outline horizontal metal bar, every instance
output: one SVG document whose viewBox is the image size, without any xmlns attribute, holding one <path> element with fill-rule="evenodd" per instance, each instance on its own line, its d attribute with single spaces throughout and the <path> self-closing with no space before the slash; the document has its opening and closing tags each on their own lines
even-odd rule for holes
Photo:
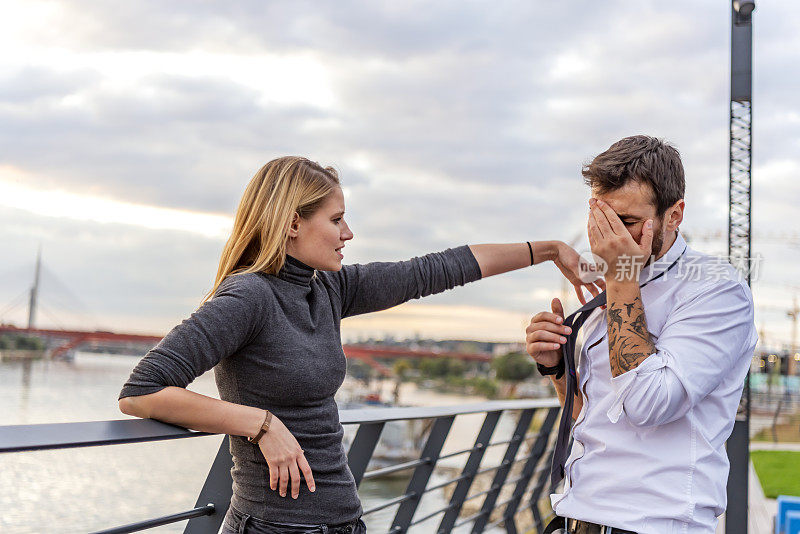
<svg viewBox="0 0 800 534">
<path fill-rule="evenodd" d="M 479 450 L 484 447 L 479 443 L 478 446 L 446 454 L 439 457 L 439 460 L 441 460 L 454 457 L 475 451 L 475 450 Z"/>
<path fill-rule="evenodd" d="M 497 446 L 509 444 L 513 442 L 521 440 L 519 439 L 521 438 L 515 436 L 510 439 L 501 441 L 493 442 L 489 443 L 486 448 L 489 448 Z"/>
<path fill-rule="evenodd" d="M 507 505 L 514 500 L 516 500 L 514 496 L 511 497 L 495 505 L 495 509 L 497 509 Z M 531 491 L 526 491 L 521 497 L 520 495 L 520 500 L 522 501 L 526 500 L 526 498 L 530 497 L 532 493 Z"/>
<path fill-rule="evenodd" d="M 212 435 L 204 432 L 196 432 L 148 419 L 124 419 L 117 420 L 48 424 L 0 426 L 0 453 L 96 446 L 164 440 Z M 455 406 L 371 408 L 367 409 L 341 410 L 339 414 L 341 424 L 355 424 L 443 417 L 474 413 L 537 408 L 551 408 L 560 406 L 557 399 L 524 399 L 526 400 L 496 401 Z"/>
<path fill-rule="evenodd" d="M 425 489 L 424 493 L 428 493 L 442 488 L 465 479 L 468 478 L 468 475 L 462 475 L 458 477 L 442 483 L 435 485 Z"/>
<path fill-rule="evenodd" d="M 503 486 L 504 486 L 518 482 L 526 477 L 525 475 L 521 475 L 511 479 L 507 479 L 503 484 Z"/>
<path fill-rule="evenodd" d="M 533 474 L 535 475 L 540 473 L 545 470 L 549 470 L 551 467 L 550 462 L 544 462 L 543 464 L 536 468 L 536 469 Z"/>
<path fill-rule="evenodd" d="M 430 463 L 431 459 L 429 457 L 406 462 L 367 472 L 363 475 L 363 479 L 368 479 L 377 477 L 412 468 L 422 465 Z"/>
<path fill-rule="evenodd" d="M 197 432 L 149 419 L 127 419 L 90 422 L 0 426 L 0 453 L 71 448 L 144 442 L 213 435 L 205 432 Z"/>
<path fill-rule="evenodd" d="M 434 418 L 492 411 L 519 410 L 535 408 L 549 408 L 561 406 L 556 398 L 550 399 L 532 399 L 501 401 L 491 401 L 479 403 L 452 406 L 369 408 L 340 411 L 340 423 L 345 424 L 355 424 L 359 423 L 413 419 Z"/>
<path fill-rule="evenodd" d="M 436 516 L 437 516 L 449 510 L 455 506 L 455 504 L 450 504 L 438 510 L 420 518 L 412 522 L 411 522 L 409 526 L 414 526 L 429 520 Z"/>
<path fill-rule="evenodd" d="M 507 520 L 506 516 L 501 516 L 501 517 L 492 522 L 486 524 L 483 530 L 487 530 L 495 527 Z"/>
<path fill-rule="evenodd" d="M 510 464 L 512 462 L 505 461 L 500 464 L 482 469 L 476 472 L 474 476 L 476 477 L 480 475 L 488 472 L 495 471 Z"/>
<path fill-rule="evenodd" d="M 516 458 L 510 462 L 510 465 L 515 465 L 519 463 L 526 462 L 528 461 L 530 457 L 528 456 L 522 456 L 524 457 Z"/>
<path fill-rule="evenodd" d="M 522 441 L 526 441 L 538 437 L 539 433 L 537 432 L 531 432 L 522 437 L 515 436 L 507 440 L 493 442 L 487 445 L 487 448 L 496 446 L 505 445 L 522 440 Z"/>
<path fill-rule="evenodd" d="M 487 513 L 486 511 L 479 511 L 477 513 L 467 517 L 458 522 L 454 526 L 454 528 L 457 528 L 474 521 L 481 517 Z"/>
<path fill-rule="evenodd" d="M 139 531 L 194 518 L 213 514 L 215 511 L 215 507 L 212 503 L 208 505 L 184 512 L 130 524 L 96 532 L 92 534 L 126 534 Z"/>
<path fill-rule="evenodd" d="M 488 489 L 472 495 L 473 496 L 466 497 L 463 502 L 467 502 L 467 501 L 475 499 L 479 497 L 487 494 L 501 487 L 500 485 L 493 485 Z"/>
<path fill-rule="evenodd" d="M 374 507 L 364 511 L 362 515 L 368 515 L 394 505 L 400 504 L 404 502 L 417 496 L 415 491 L 411 493 L 399 496 Z"/>
</svg>

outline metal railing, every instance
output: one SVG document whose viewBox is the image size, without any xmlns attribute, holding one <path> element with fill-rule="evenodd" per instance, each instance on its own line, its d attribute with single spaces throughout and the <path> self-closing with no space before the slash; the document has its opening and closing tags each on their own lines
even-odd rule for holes
<svg viewBox="0 0 800 534">
<path fill-rule="evenodd" d="M 533 529 L 539 533 L 549 517 L 541 512 L 550 513 L 549 503 L 541 504 L 549 470 L 550 440 L 560 408 L 556 399 L 483 402 L 478 404 L 447 407 L 395 408 L 373 408 L 339 411 L 342 425 L 358 426 L 348 453 L 348 463 L 358 486 L 364 480 L 404 471 L 411 472 L 410 479 L 404 492 L 364 511 L 364 517 L 397 505 L 397 510 L 388 532 L 392 534 L 405 533 L 410 527 L 426 523 L 426 531 L 445 534 L 457 527 L 472 525 L 471 533 L 479 533 L 491 527 L 503 526 L 509 534 L 517 533 L 517 515 L 528 511 Z M 0 426 L 0 453 L 86 447 L 167 440 L 209 435 L 150 420 L 129 419 L 94 422 Z M 231 460 L 227 435 L 223 440 L 193 509 L 100 531 L 104 534 L 123 534 L 188 520 L 184 533 L 217 533 L 232 497 Z M 385 426 L 388 422 L 430 419 L 432 423 L 418 458 L 379 469 L 366 471 Z M 472 446 L 445 454 L 440 454 L 456 417 L 460 415 L 485 413 L 483 421 Z M 430 486 L 431 476 L 440 461 L 457 457 L 466 457 L 458 476 Z M 423 496 L 452 487 L 448 503 L 440 509 L 421 516 L 416 512 Z M 516 417 L 511 435 L 493 436 L 504 412 Z M 481 464 L 488 449 L 506 447 L 503 457 L 499 464 L 485 467 Z M 470 493 L 474 482 L 481 477 L 487 478 L 493 474 L 487 488 Z M 473 501 L 482 503 L 476 511 L 466 515 L 464 504 Z"/>
</svg>

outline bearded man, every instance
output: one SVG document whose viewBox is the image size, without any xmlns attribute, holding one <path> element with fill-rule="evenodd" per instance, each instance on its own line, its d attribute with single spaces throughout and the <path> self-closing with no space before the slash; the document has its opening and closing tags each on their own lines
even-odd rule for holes
<svg viewBox="0 0 800 534">
<path fill-rule="evenodd" d="M 553 460 L 552 483 L 565 479 L 563 490 L 550 495 L 555 512 L 565 520 L 568 533 L 712 534 L 726 505 L 726 483 L 729 465 L 724 445 L 730 434 L 757 339 L 751 291 L 735 270 L 721 258 L 705 255 L 689 248 L 678 230 L 684 215 L 684 171 L 678 150 L 659 139 L 640 135 L 619 140 L 584 167 L 582 173 L 591 190 L 587 230 L 592 252 L 607 269 L 605 276 L 606 291 L 581 308 L 580 312 L 565 319 L 561 303 L 554 298 L 551 311 L 535 314 L 526 331 L 527 350 L 542 373 L 550 376 L 564 408 L 559 438 Z M 579 328 L 583 341 L 578 351 L 574 349 Z M 573 445 L 567 458 L 570 426 Z"/>
</svg>

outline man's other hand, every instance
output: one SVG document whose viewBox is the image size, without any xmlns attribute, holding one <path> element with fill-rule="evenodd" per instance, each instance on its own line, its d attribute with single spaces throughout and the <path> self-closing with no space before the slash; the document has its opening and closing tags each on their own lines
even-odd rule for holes
<svg viewBox="0 0 800 534">
<path fill-rule="evenodd" d="M 526 350 L 534 359 L 538 363 L 547 367 L 553 367 L 557 365 L 562 357 L 561 347 L 567 340 L 566 336 L 571 333 L 571 328 L 563 326 L 564 316 L 563 308 L 559 299 L 555 298 L 551 303 L 552 312 L 541 312 L 535 315 L 526 329 Z"/>
</svg>

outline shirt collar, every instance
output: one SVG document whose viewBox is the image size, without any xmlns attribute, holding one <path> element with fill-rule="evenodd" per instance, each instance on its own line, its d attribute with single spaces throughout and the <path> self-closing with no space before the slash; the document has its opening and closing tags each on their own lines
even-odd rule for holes
<svg viewBox="0 0 800 534">
<path fill-rule="evenodd" d="M 312 280 L 316 271 L 311 267 L 291 256 L 287 255 L 284 265 L 278 273 L 277 277 L 288 282 L 298 285 L 305 286 L 310 286 Z"/>
<path fill-rule="evenodd" d="M 665 254 L 660 258 L 654 260 L 641 270 L 639 278 L 640 284 L 648 281 L 663 272 L 679 258 L 686 249 L 687 245 L 685 240 L 678 230 L 676 238 L 673 244 Z"/>
</svg>

